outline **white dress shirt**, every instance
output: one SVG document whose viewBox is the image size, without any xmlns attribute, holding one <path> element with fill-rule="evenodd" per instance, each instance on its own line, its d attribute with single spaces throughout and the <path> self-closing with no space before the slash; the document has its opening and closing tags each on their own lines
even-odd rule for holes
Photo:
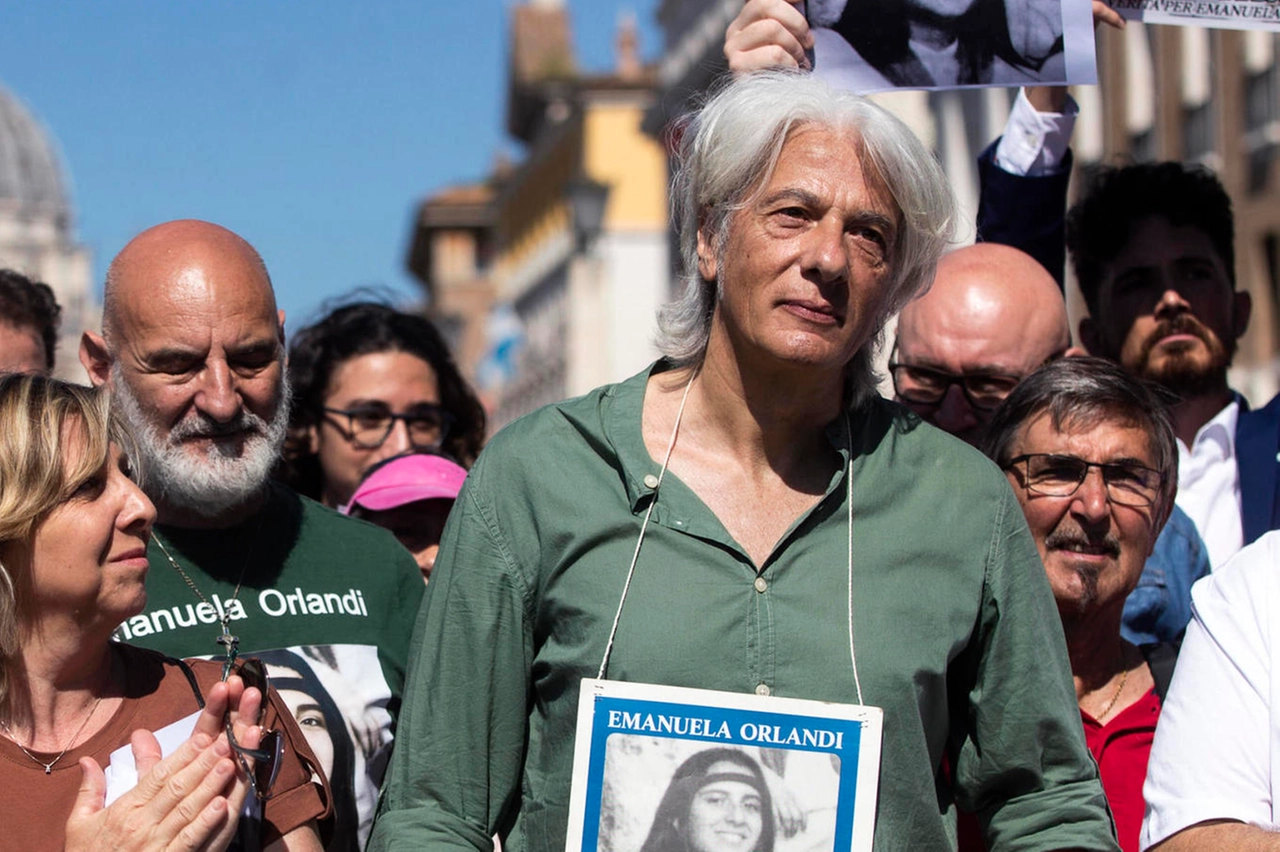
<svg viewBox="0 0 1280 852">
<path fill-rule="evenodd" d="M 1179 439 L 1179 476 L 1176 503 L 1193 521 L 1207 548 L 1211 566 L 1215 570 L 1224 564 L 1243 546 L 1242 511 L 1238 468 L 1235 457 L 1234 439 L 1239 412 L 1238 402 L 1233 401 L 1198 431 L 1190 449 Z"/>
<path fill-rule="evenodd" d="M 1020 90 L 1009 116 L 1004 132 L 997 146 L 994 159 L 997 166 L 1010 174 L 1035 177 L 1057 172 L 1066 153 L 1079 109 L 1077 103 L 1068 94 L 1065 111 L 1061 113 L 1039 112 L 1029 102 L 1024 91 Z"/>
</svg>

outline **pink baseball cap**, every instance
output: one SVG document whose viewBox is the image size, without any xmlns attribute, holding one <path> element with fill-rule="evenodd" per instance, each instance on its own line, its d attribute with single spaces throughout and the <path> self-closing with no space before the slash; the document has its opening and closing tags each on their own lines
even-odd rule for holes
<svg viewBox="0 0 1280 852">
<path fill-rule="evenodd" d="M 356 504 L 367 510 L 383 511 L 414 502 L 432 499 L 456 499 L 468 472 L 456 463 L 440 455 L 421 453 L 414 453 L 393 458 L 377 468 L 361 482 L 349 502 L 341 511 L 348 515 Z"/>
</svg>

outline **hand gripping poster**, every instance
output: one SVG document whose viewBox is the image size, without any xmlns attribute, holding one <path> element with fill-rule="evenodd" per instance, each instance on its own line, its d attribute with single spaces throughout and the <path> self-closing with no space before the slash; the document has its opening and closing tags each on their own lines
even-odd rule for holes
<svg viewBox="0 0 1280 852">
<path fill-rule="evenodd" d="M 883 714 L 879 708 L 685 688 L 585 679 L 581 687 L 566 852 L 830 852 L 871 852 L 876 804 Z"/>
</svg>

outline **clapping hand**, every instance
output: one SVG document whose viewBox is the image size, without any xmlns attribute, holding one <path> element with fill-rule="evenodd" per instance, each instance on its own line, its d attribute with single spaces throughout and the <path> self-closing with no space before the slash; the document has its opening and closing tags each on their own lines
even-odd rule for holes
<svg viewBox="0 0 1280 852">
<path fill-rule="evenodd" d="M 66 852 L 193 850 L 217 852 L 226 848 L 234 836 L 242 806 L 249 791 L 249 781 L 239 770 L 224 728 L 229 720 L 237 740 L 247 748 L 257 748 L 262 730 L 246 721 L 257 720 L 263 697 L 257 689 L 245 689 L 238 676 L 212 687 L 191 737 L 169 756 L 163 758 L 157 738 L 149 731 L 136 730 L 130 739 L 139 779 L 138 784 L 109 807 L 105 807 L 106 781 L 102 768 L 91 757 L 80 760 L 84 778 L 66 826 Z"/>
</svg>

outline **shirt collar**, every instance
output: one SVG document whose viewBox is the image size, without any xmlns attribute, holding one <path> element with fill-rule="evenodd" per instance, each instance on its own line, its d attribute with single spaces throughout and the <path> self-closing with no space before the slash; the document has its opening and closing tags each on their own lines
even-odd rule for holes
<svg viewBox="0 0 1280 852">
<path fill-rule="evenodd" d="M 1199 429 L 1194 437 L 1190 452 L 1193 456 L 1203 453 L 1207 446 L 1211 443 L 1221 448 L 1225 458 L 1234 458 L 1234 440 L 1240 409 L 1238 401 L 1233 400 L 1216 415 Z"/>
<path fill-rule="evenodd" d="M 671 363 L 663 359 L 652 363 L 649 368 L 606 391 L 606 398 L 610 399 L 607 411 L 603 413 L 603 423 L 606 436 L 616 453 L 629 503 L 634 513 L 642 510 L 655 489 L 658 477 L 661 473 L 661 460 L 651 457 L 644 443 L 642 428 L 642 408 L 648 380 L 653 376 L 671 369 Z M 859 446 L 866 438 L 859 426 L 862 419 L 861 412 L 850 412 L 849 417 L 839 416 L 826 427 L 826 437 L 841 457 L 842 463 L 828 486 L 828 494 L 842 481 L 850 456 L 850 425 L 853 430 L 853 443 Z M 860 445 L 856 450 L 864 451 Z"/>
</svg>

